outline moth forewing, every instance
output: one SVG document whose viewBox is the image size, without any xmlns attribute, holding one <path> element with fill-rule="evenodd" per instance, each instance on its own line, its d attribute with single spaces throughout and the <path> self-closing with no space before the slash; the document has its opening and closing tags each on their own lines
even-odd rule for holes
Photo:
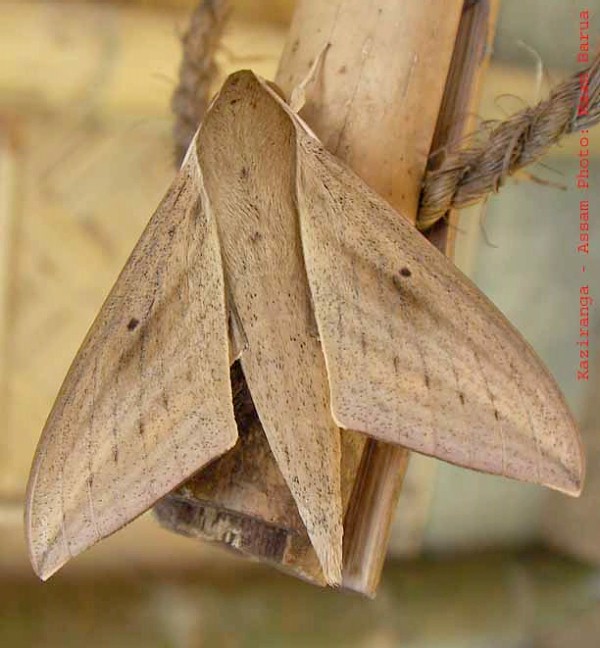
<svg viewBox="0 0 600 648">
<path fill-rule="evenodd" d="M 529 345 L 503 315 L 457 268 L 354 174 L 298 128 L 298 204 L 306 268 L 328 371 L 334 417 L 337 424 L 462 466 L 546 485 L 576 496 L 581 491 L 584 468 L 583 450 L 575 422 L 555 381 Z"/>
<path fill-rule="evenodd" d="M 237 439 L 229 377 L 229 348 L 222 265 L 215 223 L 208 219 L 196 155 L 187 158 L 181 170 L 143 234 L 89 332 L 68 373 L 44 429 L 32 467 L 27 495 L 26 526 L 32 564 L 40 577 L 46 579 L 68 560 L 129 522 L 203 466 L 232 447 Z"/>
</svg>

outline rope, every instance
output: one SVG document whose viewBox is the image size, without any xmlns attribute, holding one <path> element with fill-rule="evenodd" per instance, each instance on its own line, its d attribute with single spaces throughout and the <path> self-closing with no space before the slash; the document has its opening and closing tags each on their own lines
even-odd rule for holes
<svg viewBox="0 0 600 648">
<path fill-rule="evenodd" d="M 539 159 L 565 135 L 591 127 L 600 120 L 600 55 L 587 69 L 574 75 L 557 86 L 547 99 L 530 108 L 518 112 L 505 121 L 488 122 L 478 131 L 467 138 L 470 143 L 464 148 L 449 152 L 440 167 L 427 173 L 424 179 L 417 225 L 420 230 L 427 230 L 445 215 L 451 209 L 460 209 L 484 200 L 490 193 L 497 192 L 510 175 Z"/>
</svg>

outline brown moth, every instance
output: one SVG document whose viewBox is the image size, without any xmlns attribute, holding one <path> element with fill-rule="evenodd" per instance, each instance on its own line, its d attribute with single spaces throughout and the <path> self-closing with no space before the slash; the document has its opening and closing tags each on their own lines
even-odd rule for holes
<svg viewBox="0 0 600 648">
<path fill-rule="evenodd" d="M 228 78 L 196 135 L 180 171 L 143 234 L 75 358 L 44 429 L 33 464 L 27 496 L 26 524 L 32 565 L 45 580 L 73 556 L 122 527 L 237 442 L 228 366 L 239 357 L 271 449 L 290 490 L 326 578 L 333 585 L 341 582 L 342 512 L 339 427 L 349 429 L 466 467 L 541 484 L 575 495 L 582 489 L 584 458 L 576 425 L 555 382 L 528 344 L 485 296 L 404 219 L 320 144 L 308 128 L 268 84 L 245 70 Z"/>
</svg>

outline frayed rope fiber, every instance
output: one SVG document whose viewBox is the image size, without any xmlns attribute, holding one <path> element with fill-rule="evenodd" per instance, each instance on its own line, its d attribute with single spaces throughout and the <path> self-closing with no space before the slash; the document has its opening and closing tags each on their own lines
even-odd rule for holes
<svg viewBox="0 0 600 648">
<path fill-rule="evenodd" d="M 422 231 L 429 229 L 452 209 L 460 209 L 482 201 L 492 192 L 497 192 L 508 176 L 538 160 L 565 135 L 593 126 L 600 120 L 600 54 L 588 68 L 564 81 L 553 90 L 547 99 L 530 108 L 524 109 L 502 122 L 489 122 L 466 139 L 471 143 L 463 149 L 449 152 L 441 165 L 425 175 L 416 227 Z"/>
</svg>

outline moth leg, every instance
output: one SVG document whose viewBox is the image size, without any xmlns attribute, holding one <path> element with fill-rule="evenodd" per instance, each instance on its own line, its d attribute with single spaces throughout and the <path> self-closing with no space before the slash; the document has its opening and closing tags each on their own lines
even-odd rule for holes
<svg viewBox="0 0 600 648">
<path fill-rule="evenodd" d="M 248 339 L 240 316 L 229 287 L 226 287 L 226 296 L 229 315 L 228 321 L 229 325 L 230 355 L 230 365 L 240 359 L 242 355 L 249 347 Z"/>
<path fill-rule="evenodd" d="M 308 324 L 308 332 L 311 337 L 321 343 L 321 338 L 317 322 L 315 315 L 314 308 L 310 311 L 310 318 Z M 311 303 L 312 301 L 312 295 L 311 297 Z"/>
<path fill-rule="evenodd" d="M 308 333 L 310 337 L 316 340 L 320 343 L 321 341 L 321 336 L 318 327 L 316 316 L 315 305 L 312 293 L 309 287 L 307 285 L 307 297 L 310 304 L 310 308 L 308 312 Z"/>
<path fill-rule="evenodd" d="M 325 57 L 325 55 L 331 44 L 330 43 L 326 43 L 314 61 L 304 79 L 292 90 L 289 103 L 290 109 L 297 114 L 304 106 L 306 102 L 306 90 L 309 85 L 315 82 L 317 78 L 317 74 L 320 69 Z"/>
</svg>

